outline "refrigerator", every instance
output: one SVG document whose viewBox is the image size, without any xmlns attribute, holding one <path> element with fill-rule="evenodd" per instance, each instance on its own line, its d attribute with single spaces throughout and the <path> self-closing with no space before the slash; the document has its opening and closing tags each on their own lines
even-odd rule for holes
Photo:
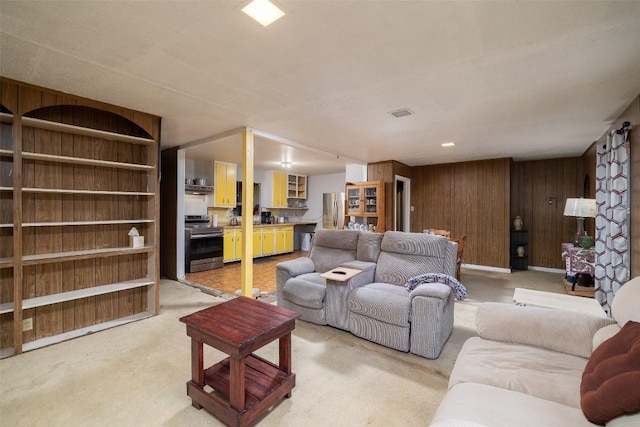
<svg viewBox="0 0 640 427">
<path fill-rule="evenodd" d="M 323 193 L 323 216 L 322 229 L 341 229 L 344 227 L 345 215 L 345 192 L 337 192 L 335 193 Z"/>
</svg>

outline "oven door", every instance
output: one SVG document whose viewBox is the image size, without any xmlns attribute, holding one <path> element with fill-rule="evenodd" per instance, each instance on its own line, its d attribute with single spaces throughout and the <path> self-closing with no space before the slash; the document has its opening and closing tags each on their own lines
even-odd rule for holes
<svg viewBox="0 0 640 427">
<path fill-rule="evenodd" d="M 185 268 L 188 273 L 223 267 L 223 236 L 221 233 L 209 234 L 201 234 L 190 232 L 186 233 L 187 240 L 185 253 L 186 257 Z"/>
</svg>

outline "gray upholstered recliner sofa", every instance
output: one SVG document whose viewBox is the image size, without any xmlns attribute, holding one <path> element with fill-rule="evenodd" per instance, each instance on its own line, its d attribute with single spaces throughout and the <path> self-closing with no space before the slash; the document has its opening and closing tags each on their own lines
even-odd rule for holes
<svg viewBox="0 0 640 427">
<path fill-rule="evenodd" d="M 444 237 L 433 235 L 390 231 L 385 233 L 381 243 L 381 249 L 376 268 L 374 282 L 355 289 L 349 294 L 350 331 L 355 335 L 401 351 L 407 351 L 428 358 L 437 358 L 452 330 L 454 318 L 454 296 L 450 286 L 439 283 L 429 283 L 420 285 L 410 292 L 404 286 L 410 278 L 426 273 L 442 273 L 455 277 L 457 245 Z"/>
<path fill-rule="evenodd" d="M 444 237 L 419 233 L 408 233 L 391 231 L 381 234 L 351 230 L 320 230 L 315 235 L 309 258 L 303 257 L 278 264 L 276 268 L 277 292 L 277 304 L 301 313 L 301 319 L 314 323 L 333 326 L 348 330 L 355 335 L 388 347 L 430 358 L 437 358 L 453 327 L 453 293 L 450 286 L 439 283 L 426 283 L 418 286 L 410 292 L 404 286 L 409 278 L 427 273 L 441 273 L 451 276 L 455 276 L 457 245 Z M 346 285 L 339 288 L 326 282 L 321 273 L 340 266 L 362 270 L 362 272 L 349 280 Z"/>
</svg>

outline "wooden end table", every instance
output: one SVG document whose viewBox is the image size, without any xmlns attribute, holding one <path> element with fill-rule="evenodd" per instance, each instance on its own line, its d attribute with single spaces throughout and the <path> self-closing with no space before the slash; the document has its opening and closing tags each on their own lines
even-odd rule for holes
<svg viewBox="0 0 640 427">
<path fill-rule="evenodd" d="M 180 318 L 186 325 L 187 335 L 191 337 L 191 363 L 192 379 L 187 382 L 187 394 L 192 400 L 192 406 L 198 409 L 204 408 L 230 426 L 246 426 L 255 421 L 272 406 L 284 397 L 290 397 L 295 383 L 295 374 L 291 372 L 291 332 L 295 327 L 295 319 L 300 316 L 297 312 L 242 296 Z M 252 352 L 279 338 L 279 365 L 274 364 L 252 353 Z M 204 370 L 203 343 L 230 355 L 225 359 Z"/>
<path fill-rule="evenodd" d="M 348 296 L 349 290 L 348 281 L 352 278 L 363 271 L 361 270 L 342 267 L 338 267 L 324 273 L 320 276 L 326 279 L 327 286 L 326 289 L 326 320 L 328 325 L 345 330 L 349 329 L 349 323 Z"/>
</svg>

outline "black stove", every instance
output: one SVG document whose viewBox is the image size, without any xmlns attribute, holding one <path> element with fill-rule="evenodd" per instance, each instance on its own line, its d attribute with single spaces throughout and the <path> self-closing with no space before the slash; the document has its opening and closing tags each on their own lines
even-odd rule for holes
<svg viewBox="0 0 640 427">
<path fill-rule="evenodd" d="M 210 217 L 207 215 L 185 215 L 185 269 L 187 273 L 208 270 L 223 267 L 223 227 L 210 227 Z"/>
</svg>

